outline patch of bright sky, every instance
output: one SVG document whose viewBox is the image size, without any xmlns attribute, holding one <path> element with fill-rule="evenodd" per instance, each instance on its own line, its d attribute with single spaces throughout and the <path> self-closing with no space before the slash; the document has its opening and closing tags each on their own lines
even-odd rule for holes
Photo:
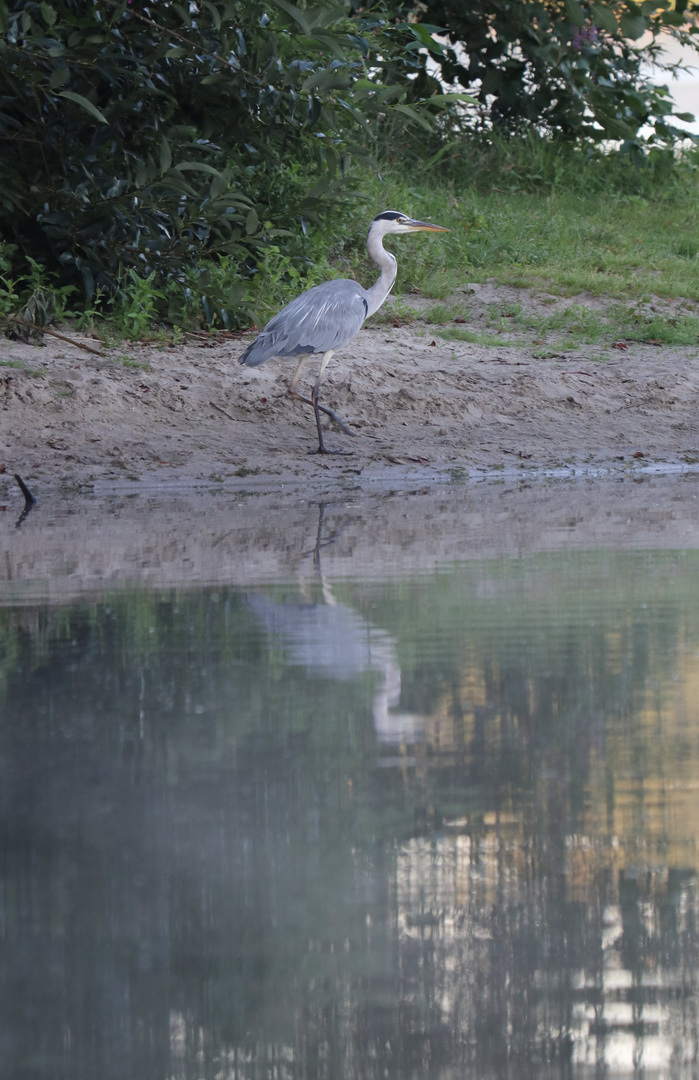
<svg viewBox="0 0 699 1080">
<path fill-rule="evenodd" d="M 654 81 L 668 86 L 678 112 L 686 112 L 694 114 L 696 120 L 692 123 L 679 121 L 673 121 L 678 126 L 699 135 L 699 51 L 679 44 L 675 39 L 668 35 L 663 47 L 663 54 L 672 64 L 680 60 L 688 70 L 679 73 L 677 78 L 671 78 L 667 72 L 660 70 L 653 71 Z"/>
</svg>

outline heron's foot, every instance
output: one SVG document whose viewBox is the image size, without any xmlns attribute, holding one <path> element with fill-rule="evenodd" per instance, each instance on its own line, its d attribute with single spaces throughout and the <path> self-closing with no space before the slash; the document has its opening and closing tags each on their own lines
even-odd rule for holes
<svg viewBox="0 0 699 1080">
<path fill-rule="evenodd" d="M 349 427 L 346 422 L 331 409 L 327 407 L 319 405 L 319 409 L 341 428 L 344 433 L 352 437 L 357 437 L 357 433 L 351 429 Z"/>
<path fill-rule="evenodd" d="M 294 390 L 289 390 L 290 395 L 306 404 L 310 405 L 315 408 L 317 403 L 318 409 L 326 415 L 338 425 L 344 433 L 352 437 L 357 437 L 357 433 L 350 429 L 345 421 L 336 413 L 328 407 L 319 404 L 312 398 L 308 398 L 300 394 Z"/>
<path fill-rule="evenodd" d="M 323 407 L 319 405 L 316 392 L 313 393 L 312 404 L 314 409 L 317 427 L 318 441 L 319 444 L 317 450 L 313 451 L 314 453 L 325 454 L 335 454 L 346 455 L 351 453 L 351 451 L 336 449 L 330 449 L 325 446 L 320 420 L 320 411 Z"/>
</svg>

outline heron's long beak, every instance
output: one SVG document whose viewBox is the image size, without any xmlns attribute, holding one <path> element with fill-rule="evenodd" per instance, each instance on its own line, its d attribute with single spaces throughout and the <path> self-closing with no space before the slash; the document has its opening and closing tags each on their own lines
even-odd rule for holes
<svg viewBox="0 0 699 1080">
<path fill-rule="evenodd" d="M 441 232 L 446 232 L 451 231 L 450 229 L 434 224 L 412 219 L 404 223 L 412 230 L 418 231 L 419 230 Z"/>
</svg>

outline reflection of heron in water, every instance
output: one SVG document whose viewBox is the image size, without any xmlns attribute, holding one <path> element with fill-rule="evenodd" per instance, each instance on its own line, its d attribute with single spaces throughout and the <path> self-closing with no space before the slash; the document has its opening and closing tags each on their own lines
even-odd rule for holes
<svg viewBox="0 0 699 1080">
<path fill-rule="evenodd" d="M 395 640 L 384 630 L 374 627 L 355 610 L 335 599 L 331 587 L 321 574 L 323 602 L 297 601 L 277 603 L 262 593 L 249 593 L 245 598 L 248 606 L 272 638 L 277 640 L 284 649 L 288 665 L 304 668 L 310 676 L 331 678 L 340 681 L 349 681 L 368 672 L 378 672 L 381 681 L 372 699 L 372 710 L 375 730 L 379 741 L 386 743 L 411 743 L 419 741 L 424 735 L 425 717 L 392 711 L 399 705 L 401 690 L 401 675 Z M 317 539 L 313 562 L 320 573 L 321 531 L 325 506 L 321 505 Z"/>
</svg>

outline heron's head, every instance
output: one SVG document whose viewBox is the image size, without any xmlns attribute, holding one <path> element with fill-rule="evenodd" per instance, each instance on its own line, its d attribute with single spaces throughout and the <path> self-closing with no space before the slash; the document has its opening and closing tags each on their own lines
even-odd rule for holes
<svg viewBox="0 0 699 1080">
<path fill-rule="evenodd" d="M 449 229 L 430 223 L 413 219 L 402 213 L 391 210 L 387 210 L 378 215 L 373 221 L 370 229 L 376 228 L 383 235 L 394 233 L 401 233 L 421 231 L 448 232 Z"/>
</svg>

